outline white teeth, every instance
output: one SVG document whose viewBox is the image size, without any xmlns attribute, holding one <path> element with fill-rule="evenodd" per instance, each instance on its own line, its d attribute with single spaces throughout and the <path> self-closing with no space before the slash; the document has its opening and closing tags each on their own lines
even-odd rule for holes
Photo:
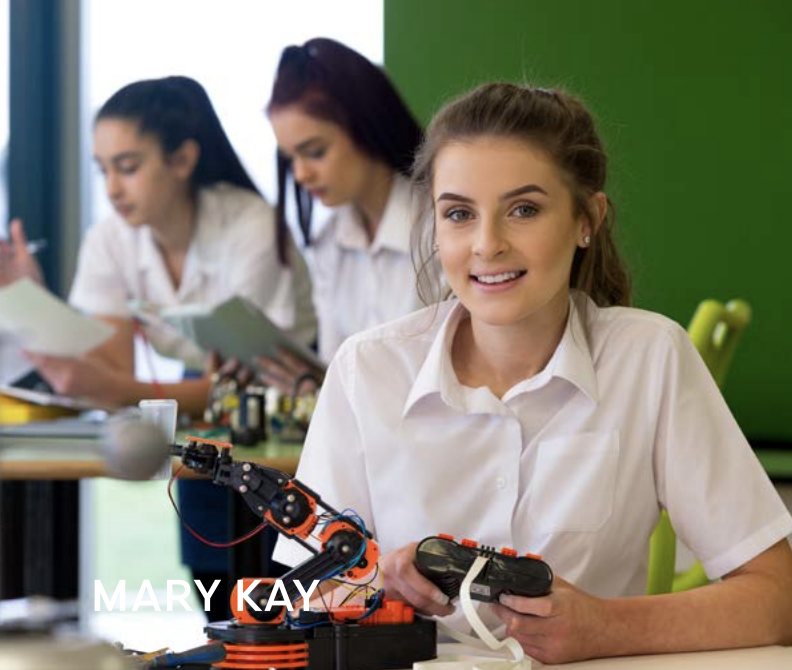
<svg viewBox="0 0 792 670">
<path fill-rule="evenodd" d="M 513 272 L 507 272 L 495 275 L 480 275 L 476 277 L 479 282 L 487 284 L 495 284 L 513 280 L 520 276 L 520 272 L 515 271 Z"/>
</svg>

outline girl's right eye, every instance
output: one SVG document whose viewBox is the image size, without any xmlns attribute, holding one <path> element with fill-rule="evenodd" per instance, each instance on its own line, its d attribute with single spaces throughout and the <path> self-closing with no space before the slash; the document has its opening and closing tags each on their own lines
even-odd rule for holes
<svg viewBox="0 0 792 670">
<path fill-rule="evenodd" d="M 462 208 L 456 207 L 448 210 L 444 213 L 444 218 L 448 219 L 456 223 L 459 223 L 467 221 L 473 217 L 473 215 L 469 210 Z"/>
<path fill-rule="evenodd" d="M 118 165 L 117 168 L 118 172 L 123 175 L 131 175 L 135 173 L 139 168 L 139 164 L 137 163 L 122 164 Z"/>
<path fill-rule="evenodd" d="M 305 153 L 305 157 L 310 160 L 320 160 L 325 156 L 327 151 L 326 147 L 318 147 L 320 148 L 313 149 Z"/>
</svg>

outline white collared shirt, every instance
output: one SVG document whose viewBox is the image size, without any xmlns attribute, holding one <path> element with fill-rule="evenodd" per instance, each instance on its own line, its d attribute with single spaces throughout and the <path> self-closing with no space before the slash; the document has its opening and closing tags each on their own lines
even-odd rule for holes
<svg viewBox="0 0 792 670">
<path fill-rule="evenodd" d="M 282 267 L 278 259 L 272 208 L 259 196 L 251 191 L 223 183 L 199 190 L 196 228 L 186 256 L 182 279 L 177 289 L 174 285 L 148 226 L 132 227 L 115 215 L 89 229 L 81 245 L 77 270 L 69 301 L 80 310 L 94 315 L 130 317 L 130 302 L 139 302 L 159 308 L 196 303 L 212 307 L 236 295 L 252 300 L 276 325 L 293 331 L 304 344 L 312 342 L 316 334 L 316 321 L 311 302 L 310 282 L 304 260 L 292 247 L 289 267 Z M 149 326 L 146 335 L 158 353 L 185 361 L 190 366 L 203 369 L 204 352 L 170 328 Z"/>
<path fill-rule="evenodd" d="M 712 579 L 734 570 L 792 532 L 792 519 L 747 443 L 689 337 L 679 325 L 660 315 L 630 308 L 599 308 L 582 294 L 575 294 L 563 338 L 544 370 L 512 387 L 500 400 L 486 387 L 473 389 L 459 384 L 449 355 L 455 331 L 466 311 L 456 300 L 406 317 L 349 339 L 331 364 L 309 432 L 297 476 L 336 509 L 351 508 L 360 514 L 385 553 L 438 532 L 470 538 L 487 545 L 543 555 L 555 573 L 597 596 L 610 597 L 641 594 L 645 591 L 649 538 L 663 507 L 667 508 L 680 538 L 700 559 Z M 307 556 L 296 543 L 280 541 L 275 559 L 292 565 Z"/>
<path fill-rule="evenodd" d="M 306 250 L 313 284 L 315 306 L 319 324 L 319 356 L 328 362 L 346 338 L 353 334 L 407 314 L 423 306 L 416 290 L 416 274 L 410 254 L 410 234 L 412 218 L 412 199 L 409 179 L 397 174 L 394 179 L 387 204 L 373 240 L 370 244 L 358 212 L 352 204 L 338 207 L 319 235 Z"/>
</svg>

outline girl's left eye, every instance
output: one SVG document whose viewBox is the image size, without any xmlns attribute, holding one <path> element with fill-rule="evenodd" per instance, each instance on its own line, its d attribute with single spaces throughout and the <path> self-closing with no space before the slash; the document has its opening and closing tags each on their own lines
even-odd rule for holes
<svg viewBox="0 0 792 670">
<path fill-rule="evenodd" d="M 527 203 L 524 203 L 517 205 L 511 210 L 511 214 L 518 217 L 523 218 L 530 218 L 536 216 L 540 210 L 536 206 Z"/>
</svg>

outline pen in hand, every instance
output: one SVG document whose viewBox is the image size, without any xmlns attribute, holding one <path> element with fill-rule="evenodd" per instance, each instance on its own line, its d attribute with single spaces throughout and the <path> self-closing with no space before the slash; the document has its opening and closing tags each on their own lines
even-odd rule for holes
<svg viewBox="0 0 792 670">
<path fill-rule="evenodd" d="M 37 239 L 26 242 L 26 249 L 29 254 L 34 255 L 41 251 L 47 247 L 47 239 Z"/>
<path fill-rule="evenodd" d="M 35 240 L 30 240 L 24 245 L 29 255 L 34 255 L 46 248 L 48 243 L 46 239 L 37 239 Z M 16 246 L 11 240 L 5 241 L 4 242 L 9 253 L 13 253 Z"/>
<path fill-rule="evenodd" d="M 43 276 L 35 255 L 47 246 L 46 240 L 40 239 L 28 241 L 25 236 L 22 221 L 18 219 L 13 219 L 8 227 L 9 239 L 0 238 L 0 287 L 4 287 L 22 278 L 28 278 L 39 284 L 44 284 Z"/>
</svg>

